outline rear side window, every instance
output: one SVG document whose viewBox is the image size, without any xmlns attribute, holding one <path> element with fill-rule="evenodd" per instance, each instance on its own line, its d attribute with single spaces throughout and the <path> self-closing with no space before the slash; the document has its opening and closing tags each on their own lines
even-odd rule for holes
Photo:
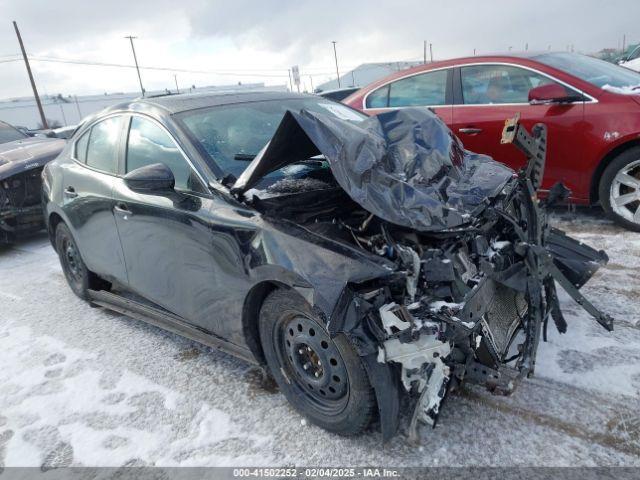
<svg viewBox="0 0 640 480">
<path fill-rule="evenodd" d="M 384 108 L 388 107 L 389 84 L 374 91 L 367 96 L 366 103 L 366 108 Z"/>
<path fill-rule="evenodd" d="M 113 117 L 102 121 L 94 125 L 89 133 L 86 157 L 86 164 L 96 169 L 109 173 L 117 173 L 118 141 L 122 123 L 122 117 Z"/>
<path fill-rule="evenodd" d="M 438 70 L 401 79 L 394 82 L 389 85 L 389 96 L 388 107 L 394 107 L 417 106 L 437 106 L 446 104 L 446 91 L 448 74 L 448 70 Z"/>
<path fill-rule="evenodd" d="M 89 138 L 90 130 L 80 137 L 77 141 L 75 145 L 75 158 L 82 163 L 86 163 L 87 147 Z"/>
<path fill-rule="evenodd" d="M 175 178 L 175 189 L 184 190 L 198 192 L 203 192 L 204 188 L 190 165 L 180 151 L 172 138 L 168 133 L 155 123 L 140 117 L 134 116 L 131 121 L 127 147 L 126 172 L 132 171 L 147 165 L 162 163 L 171 169 Z"/>
</svg>

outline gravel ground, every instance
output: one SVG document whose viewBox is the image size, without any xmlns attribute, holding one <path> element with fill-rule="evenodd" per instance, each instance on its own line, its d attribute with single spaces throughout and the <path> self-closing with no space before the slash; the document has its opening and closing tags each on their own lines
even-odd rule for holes
<svg viewBox="0 0 640 480">
<path fill-rule="evenodd" d="M 0 252 L 0 466 L 107 466 L 138 465 L 179 466 L 284 465 L 484 466 L 531 465 L 575 466 L 614 465 L 640 466 L 640 308 L 640 235 L 623 230 L 602 219 L 598 210 L 580 210 L 576 213 L 555 212 L 553 222 L 585 242 L 608 251 L 612 261 L 584 288 L 590 299 L 617 318 L 616 331 L 608 334 L 565 296 L 562 300 L 570 331 L 561 336 L 551 327 L 549 342 L 540 346 L 536 378 L 524 382 L 512 397 L 495 397 L 478 388 L 468 388 L 448 398 L 436 429 L 422 429 L 420 447 L 411 446 L 401 434 L 384 447 L 376 428 L 357 438 L 342 438 L 305 423 L 278 392 L 262 386 L 257 371 L 236 359 L 126 317 L 91 307 L 76 298 L 66 284 L 57 259 L 44 234 Z"/>
</svg>

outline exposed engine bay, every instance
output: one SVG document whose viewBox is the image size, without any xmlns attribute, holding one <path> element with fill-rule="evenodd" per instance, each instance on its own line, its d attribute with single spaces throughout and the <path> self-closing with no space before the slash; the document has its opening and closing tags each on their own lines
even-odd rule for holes
<svg viewBox="0 0 640 480">
<path fill-rule="evenodd" d="M 326 327 L 332 336 L 343 331 L 361 356 L 374 355 L 377 362 L 394 366 L 400 388 L 414 401 L 409 434 L 416 439 L 418 424 L 435 425 L 445 394 L 465 381 L 480 383 L 496 394 L 511 394 L 520 379 L 533 375 L 539 338 L 546 339 L 549 320 L 563 334 L 568 328 L 560 308 L 556 287 L 557 283 L 607 330 L 613 330 L 612 319 L 592 305 L 578 290 L 608 258 L 605 253 L 575 241 L 547 224 L 546 207 L 567 197 L 569 192 L 558 183 L 542 201 L 536 195 L 542 180 L 546 151 L 546 128 L 536 124 L 531 134 L 519 124 L 518 117 L 506 121 L 501 142 L 514 144 L 528 156 L 528 166 L 516 173 L 485 156 L 469 153 L 435 114 L 408 109 L 365 120 L 366 125 L 352 126 L 311 113 L 287 114 L 276 135 L 234 185 L 237 196 L 268 216 L 294 222 L 313 232 L 394 263 L 389 275 L 363 284 L 349 284 Z M 288 170 L 291 174 L 264 187 L 253 188 L 262 176 L 277 169 Z M 303 168 L 305 175 L 295 176 Z"/>
</svg>

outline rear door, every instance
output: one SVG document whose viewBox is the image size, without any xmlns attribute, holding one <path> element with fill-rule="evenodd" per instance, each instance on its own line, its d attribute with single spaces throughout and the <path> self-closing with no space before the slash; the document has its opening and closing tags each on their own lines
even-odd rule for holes
<svg viewBox="0 0 640 480">
<path fill-rule="evenodd" d="M 440 69 L 411 75 L 393 81 L 367 94 L 363 101 L 366 114 L 376 114 L 391 109 L 411 107 L 431 108 L 446 124 L 450 125 L 452 120 L 452 77 L 453 69 Z"/>
<path fill-rule="evenodd" d="M 68 219 L 83 260 L 90 270 L 109 280 L 125 284 L 127 280 L 123 254 L 119 240 L 113 213 L 114 203 L 112 192 L 117 176 L 119 155 L 124 117 L 119 115 L 109 117 L 96 123 L 74 142 L 72 155 L 74 161 L 65 163 L 63 174 L 63 209 Z"/>
<path fill-rule="evenodd" d="M 583 156 L 584 101 L 566 104 L 530 105 L 528 101 L 529 89 L 556 81 L 552 78 L 539 72 L 519 66 L 496 63 L 461 66 L 456 69 L 454 76 L 454 100 L 452 130 L 463 141 L 465 148 L 474 152 L 486 154 L 516 170 L 523 166 L 526 160 L 525 155 L 512 145 L 501 145 L 500 140 L 505 120 L 519 113 L 523 124 L 528 130 L 536 123 L 544 123 L 548 130 L 547 160 L 542 189 L 547 189 L 560 180 L 569 188 L 575 190 L 580 186 L 582 173 L 571 164 Z"/>
</svg>

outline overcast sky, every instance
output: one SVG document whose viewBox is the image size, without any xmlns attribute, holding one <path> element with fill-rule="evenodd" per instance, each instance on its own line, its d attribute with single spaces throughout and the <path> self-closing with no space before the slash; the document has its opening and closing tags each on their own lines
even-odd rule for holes
<svg viewBox="0 0 640 480">
<path fill-rule="evenodd" d="M 334 71 L 332 40 L 337 41 L 338 57 L 342 71 L 365 62 L 421 59 L 423 40 L 433 43 L 434 59 L 471 55 L 474 48 L 480 53 L 523 49 L 528 42 L 529 50 L 564 50 L 572 43 L 577 51 L 590 52 L 621 45 L 623 33 L 627 35 L 627 42 L 640 42 L 640 0 L 510 0 L 480 0 L 333 1 L 239 0 L 227 1 L 187 0 L 161 0 L 147 1 L 125 0 L 96 1 L 84 0 L 0 0 L 0 98 L 29 95 L 31 91 L 23 62 L 11 61 L 20 49 L 10 20 L 17 20 L 29 54 L 33 57 L 122 64 L 133 64 L 130 46 L 124 35 L 137 35 L 136 48 L 140 65 L 177 69 L 221 72 L 203 74 L 176 72 L 180 86 L 262 81 L 268 84 L 287 83 L 287 68 L 298 63 L 307 88 L 311 74 L 315 86 L 329 79 Z M 136 91 L 138 84 L 134 69 L 35 61 L 31 64 L 40 93 L 64 95 L 126 91 Z M 146 90 L 174 88 L 174 72 L 142 70 Z"/>
</svg>

